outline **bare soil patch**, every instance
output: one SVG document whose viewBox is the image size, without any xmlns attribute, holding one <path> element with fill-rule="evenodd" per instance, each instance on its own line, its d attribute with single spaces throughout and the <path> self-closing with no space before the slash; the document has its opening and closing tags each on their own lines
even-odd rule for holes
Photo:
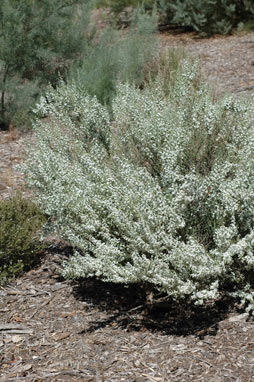
<svg viewBox="0 0 254 382">
<path fill-rule="evenodd" d="M 197 381 L 220 382 L 254 382 L 254 322 L 229 301 L 222 301 L 215 306 L 200 309 L 189 306 L 163 305 L 146 306 L 144 291 L 136 286 L 126 287 L 119 285 L 106 284 L 92 279 L 78 283 L 64 280 L 59 276 L 62 261 L 71 256 L 71 249 L 67 244 L 60 241 L 52 241 L 38 268 L 32 270 L 0 290 L 0 381 L 22 381 L 33 382 L 37 381 L 146 382 L 184 382 Z M 214 84 L 218 95 L 227 92 L 237 95 L 253 96 L 254 87 L 254 34 L 198 40 L 191 34 L 164 33 L 161 37 L 162 45 L 167 46 L 184 45 L 188 51 L 200 57 L 203 72 L 208 80 Z M 0 198 L 6 198 L 13 190 L 24 189 L 24 182 L 20 174 L 15 170 L 15 165 L 23 159 L 25 143 L 32 135 L 22 135 L 13 136 L 14 132 L 0 132 Z"/>
</svg>

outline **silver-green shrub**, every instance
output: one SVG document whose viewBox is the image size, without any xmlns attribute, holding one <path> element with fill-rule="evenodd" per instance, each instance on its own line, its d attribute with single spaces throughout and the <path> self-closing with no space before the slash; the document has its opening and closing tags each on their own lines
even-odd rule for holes
<svg viewBox="0 0 254 382">
<path fill-rule="evenodd" d="M 36 141 L 29 149 L 27 161 L 23 167 L 28 183 L 37 193 L 38 205 L 52 217 L 52 228 L 76 247 L 78 252 L 68 261 L 64 263 L 63 276 L 67 278 L 96 277 L 117 283 L 139 283 L 148 285 L 176 300 L 188 298 L 198 304 L 216 300 L 223 292 L 240 298 L 248 311 L 253 310 L 254 254 L 254 150 L 253 103 L 235 99 L 229 97 L 215 102 L 206 84 L 200 82 L 198 65 L 185 60 L 175 77 L 170 93 L 166 97 L 160 76 L 142 91 L 129 84 L 119 84 L 116 96 L 112 104 L 113 120 L 109 116 L 107 110 L 94 98 L 80 94 L 74 86 L 61 84 L 56 91 L 52 89 L 36 108 L 38 118 L 34 126 Z"/>
</svg>

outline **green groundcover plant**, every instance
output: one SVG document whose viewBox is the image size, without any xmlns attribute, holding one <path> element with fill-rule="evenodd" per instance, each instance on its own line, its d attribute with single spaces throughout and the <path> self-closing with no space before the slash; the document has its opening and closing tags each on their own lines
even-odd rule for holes
<svg viewBox="0 0 254 382">
<path fill-rule="evenodd" d="M 254 281 L 254 152 L 253 103 L 235 99 L 229 97 L 215 101 L 209 89 L 200 79 L 198 64 L 184 60 L 177 70 L 169 92 L 165 95 L 163 80 L 160 75 L 143 90 L 128 84 L 119 84 L 112 104 L 113 118 L 109 117 L 107 109 L 91 96 L 80 94 L 75 86 L 61 84 L 56 90 L 52 89 L 35 108 L 38 118 L 34 126 L 36 143 L 28 149 L 28 159 L 23 167 L 28 183 L 37 193 L 37 202 L 44 212 L 52 217 L 52 228 L 77 248 L 76 254 L 64 263 L 63 277 L 74 279 L 93 276 L 115 283 L 140 283 L 177 301 L 187 299 L 201 305 L 217 299 L 224 293 L 240 298 L 247 311 L 251 312 L 254 307 L 253 285 Z"/>
<path fill-rule="evenodd" d="M 41 212 L 35 204 L 30 201 L 23 198 L 19 194 L 8 199 L 0 201 L 0 285 L 4 284 L 11 278 L 18 275 L 21 271 L 29 269 L 37 263 L 45 245 L 41 241 L 39 237 L 43 225 L 46 221 L 46 217 Z"/>
</svg>

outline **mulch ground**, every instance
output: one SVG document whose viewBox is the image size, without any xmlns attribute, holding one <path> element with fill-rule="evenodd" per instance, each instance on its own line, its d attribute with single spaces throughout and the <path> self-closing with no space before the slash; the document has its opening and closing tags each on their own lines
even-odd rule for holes
<svg viewBox="0 0 254 382">
<path fill-rule="evenodd" d="M 249 382 L 254 381 L 254 323 L 244 312 L 237 312 L 236 308 L 227 301 L 222 301 L 215 306 L 202 309 L 181 305 L 147 307 L 143 291 L 137 286 L 127 287 L 103 283 L 94 279 L 84 280 L 78 283 L 63 280 L 59 274 L 62 260 L 68 258 L 70 248 L 57 246 L 48 251 L 39 267 L 27 273 L 6 288 L 0 290 L 0 349 L 1 381 L 89 381 L 93 382 L 106 381 L 150 382 L 170 381 Z"/>
<path fill-rule="evenodd" d="M 63 260 L 67 260 L 73 250 L 66 243 L 52 240 L 38 267 L 23 275 L 0 290 L 0 381 L 21 381 L 34 382 L 38 381 L 145 382 L 194 382 L 198 381 L 215 382 L 254 382 L 254 321 L 241 311 L 230 301 L 223 300 L 214 305 L 202 309 L 185 304 L 179 305 L 165 305 L 161 304 L 147 305 L 144 291 L 139 287 L 107 284 L 91 279 L 75 282 L 62 279 L 59 272 Z M 192 34 L 163 34 L 163 44 L 176 45 L 181 43 L 192 53 L 199 54 L 207 78 L 216 80 L 218 93 L 223 90 L 237 94 L 253 95 L 252 82 L 254 78 L 254 67 L 250 60 L 254 60 L 254 34 L 202 40 L 194 39 Z M 5 198 L 14 189 L 22 187 L 22 178 L 14 169 L 14 165 L 23 158 L 24 145 L 30 135 L 17 136 L 12 132 L 0 132 L 0 198 Z"/>
</svg>

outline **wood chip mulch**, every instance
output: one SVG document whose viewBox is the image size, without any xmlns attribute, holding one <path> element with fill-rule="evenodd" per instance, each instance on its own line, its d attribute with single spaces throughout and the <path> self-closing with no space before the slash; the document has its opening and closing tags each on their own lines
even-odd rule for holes
<svg viewBox="0 0 254 382">
<path fill-rule="evenodd" d="M 222 301 L 215 305 L 202 309 L 189 306 L 170 306 L 156 305 L 146 306 L 144 292 L 137 286 L 127 287 L 102 283 L 93 279 L 74 282 L 63 280 L 59 273 L 62 263 L 71 253 L 71 248 L 65 243 L 53 239 L 38 267 L 26 273 L 0 290 L 0 382 L 18 381 L 35 382 L 39 381 L 144 382 L 254 382 L 254 321 L 229 301 Z M 207 78 L 217 85 L 218 94 L 225 91 L 252 96 L 254 82 L 254 34 L 199 40 L 188 34 L 164 33 L 162 37 L 163 44 L 169 46 L 182 44 L 192 53 L 199 55 Z M 23 187 L 21 175 L 14 170 L 14 165 L 23 159 L 25 142 L 30 138 L 28 134 L 15 136 L 14 132 L 0 132 L 0 199 L 7 197 L 14 190 Z"/>
<path fill-rule="evenodd" d="M 184 47 L 188 53 L 199 58 L 201 65 L 201 70 L 205 78 L 213 87 L 217 95 L 230 94 L 235 94 L 239 96 L 253 96 L 254 92 L 254 33 L 243 33 L 239 35 L 225 36 L 218 36 L 214 38 L 200 39 L 193 33 L 179 33 L 177 29 L 175 31 L 161 34 L 161 45 L 164 47 Z"/>
<path fill-rule="evenodd" d="M 185 306 L 159 307 L 147 309 L 142 291 L 137 287 L 116 286 L 100 282 L 92 279 L 77 283 L 61 279 L 58 270 L 63 259 L 68 258 L 62 249 L 56 248 L 47 253 L 40 267 L 27 273 L 7 287 L 0 290 L 0 370 L 1 381 L 116 381 L 136 382 L 185 381 L 208 381 L 212 382 L 247 381 L 254 381 L 254 322 L 249 319 L 247 314 L 234 311 L 230 304 L 224 302 L 213 308 L 195 309 Z"/>
<path fill-rule="evenodd" d="M 27 191 L 24 186 L 24 179 L 22 175 L 15 167 L 24 159 L 25 155 L 25 148 L 28 140 L 30 140 L 32 136 L 31 132 L 22 133 L 15 129 L 10 131 L 0 131 L 0 200 L 5 199 L 15 194 L 15 192 L 19 191 L 26 195 L 30 195 L 30 192 Z"/>
</svg>

